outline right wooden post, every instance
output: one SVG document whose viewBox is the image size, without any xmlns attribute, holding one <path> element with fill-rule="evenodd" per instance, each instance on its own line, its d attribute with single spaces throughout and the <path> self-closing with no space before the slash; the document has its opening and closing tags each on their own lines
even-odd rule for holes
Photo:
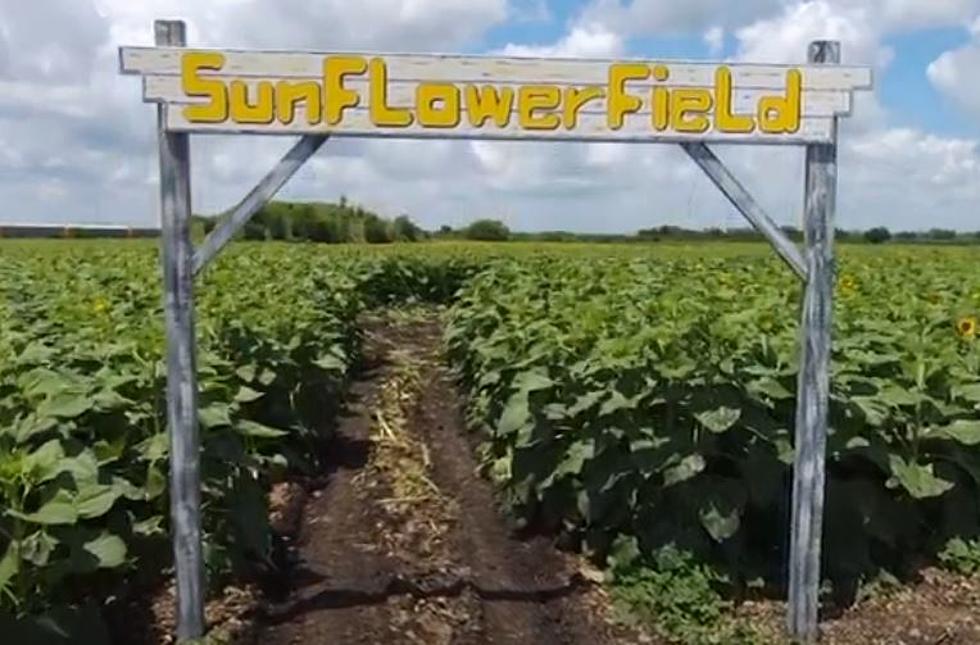
<svg viewBox="0 0 980 645">
<path fill-rule="evenodd" d="M 829 413 L 829 383 L 832 337 L 832 319 L 835 266 L 833 246 L 837 183 L 837 135 L 835 122 L 831 143 L 811 144 L 806 147 L 805 208 L 803 228 L 805 240 L 804 257 L 807 269 L 802 315 L 800 361 L 795 436 L 795 450 L 789 571 L 788 631 L 796 641 L 812 643 L 818 640 L 819 593 L 821 582 L 821 547 L 825 486 L 825 455 Z M 840 43 L 832 41 L 816 41 L 809 46 L 808 62 L 819 64 L 840 64 Z"/>
</svg>

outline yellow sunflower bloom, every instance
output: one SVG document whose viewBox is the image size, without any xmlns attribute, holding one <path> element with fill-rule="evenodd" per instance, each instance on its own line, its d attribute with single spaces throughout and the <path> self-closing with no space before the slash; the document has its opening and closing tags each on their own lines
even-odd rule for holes
<svg viewBox="0 0 980 645">
<path fill-rule="evenodd" d="M 956 326 L 956 330 L 959 336 L 966 339 L 972 339 L 976 337 L 978 328 L 978 319 L 973 316 L 968 316 L 957 321 Z"/>
</svg>

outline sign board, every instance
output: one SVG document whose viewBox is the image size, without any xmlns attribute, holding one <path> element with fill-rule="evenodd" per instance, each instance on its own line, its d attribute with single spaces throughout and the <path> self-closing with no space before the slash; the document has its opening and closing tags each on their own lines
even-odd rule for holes
<svg viewBox="0 0 980 645">
<path fill-rule="evenodd" d="M 850 113 L 853 90 L 870 88 L 873 76 L 869 68 L 819 65 L 798 66 L 627 60 L 547 59 L 430 55 L 272 52 L 126 47 L 120 49 L 121 71 L 143 75 L 145 101 L 163 104 L 167 130 L 181 132 L 247 133 L 491 139 L 799 144 L 832 142 L 836 118 Z"/>
</svg>

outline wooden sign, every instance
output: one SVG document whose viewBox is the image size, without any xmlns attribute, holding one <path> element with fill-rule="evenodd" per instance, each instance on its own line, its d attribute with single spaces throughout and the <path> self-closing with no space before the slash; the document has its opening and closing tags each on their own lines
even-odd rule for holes
<svg viewBox="0 0 980 645">
<path fill-rule="evenodd" d="M 870 88 L 873 76 L 869 68 L 813 65 L 794 66 L 656 61 L 507 58 L 466 56 L 264 52 L 121 47 L 121 71 L 144 76 L 144 100 L 164 104 L 167 128 L 172 131 L 448 138 L 668 142 L 711 141 L 730 143 L 803 144 L 832 141 L 836 117 L 849 115 L 853 90 Z"/>
</svg>

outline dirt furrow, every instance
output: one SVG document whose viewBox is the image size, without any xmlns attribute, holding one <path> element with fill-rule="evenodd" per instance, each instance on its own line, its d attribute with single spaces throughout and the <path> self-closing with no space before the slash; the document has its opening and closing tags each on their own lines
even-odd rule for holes
<svg viewBox="0 0 980 645">
<path fill-rule="evenodd" d="M 341 420 L 327 485 L 310 498 L 305 511 L 296 567 L 291 573 L 289 598 L 268 608 L 259 642 L 272 645 L 328 643 L 335 644 L 396 643 L 463 645 L 538 643 L 577 645 L 636 641 L 607 620 L 607 601 L 600 588 L 589 580 L 577 558 L 560 552 L 545 538 L 521 539 L 515 536 L 498 508 L 491 485 L 481 477 L 462 420 L 461 401 L 441 357 L 441 326 L 432 313 L 410 319 L 388 318 L 367 323 L 366 353 L 370 367 L 354 385 L 349 413 Z"/>
</svg>

